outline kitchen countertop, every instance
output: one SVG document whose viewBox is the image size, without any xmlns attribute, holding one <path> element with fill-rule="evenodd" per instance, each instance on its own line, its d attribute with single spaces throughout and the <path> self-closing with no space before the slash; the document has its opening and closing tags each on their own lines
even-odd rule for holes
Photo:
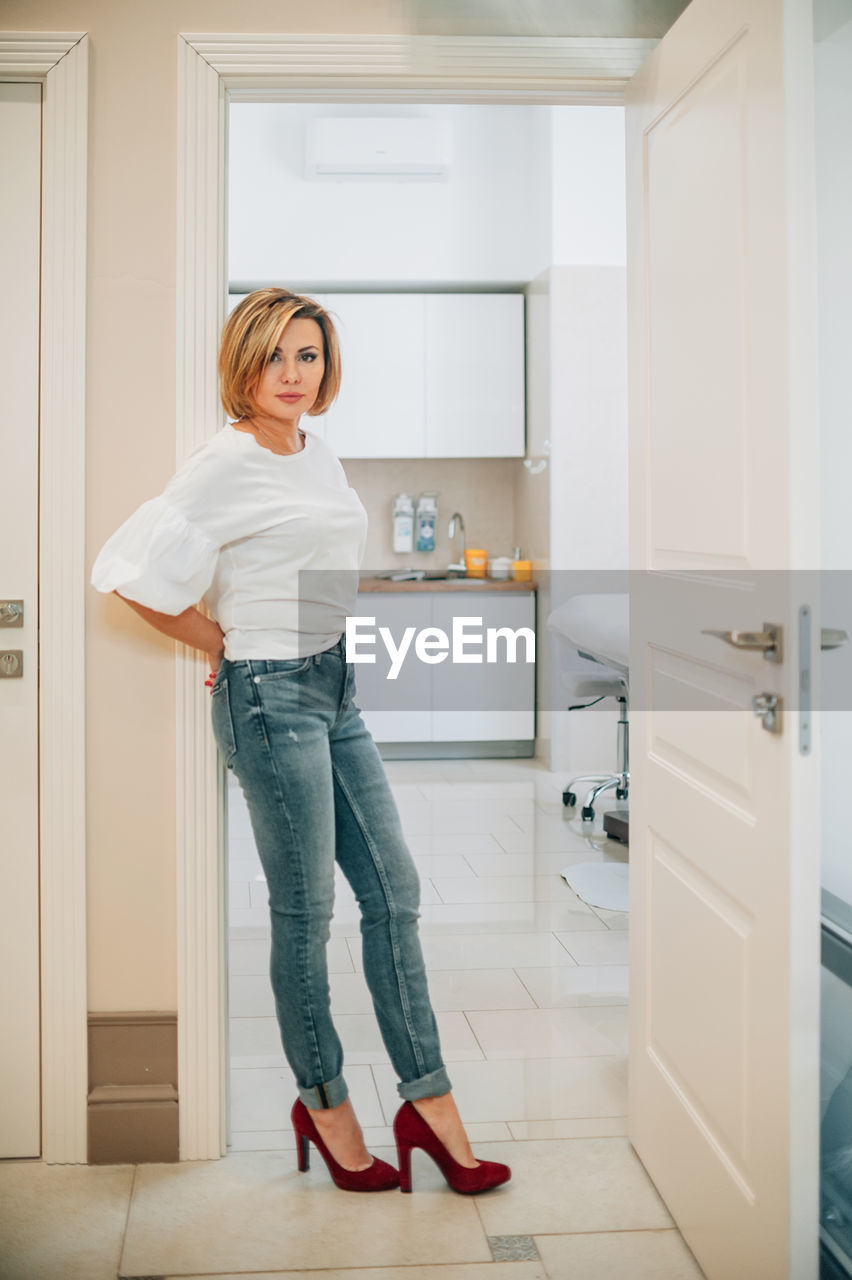
<svg viewBox="0 0 852 1280">
<path fill-rule="evenodd" d="M 457 577 L 451 578 L 429 578 L 394 581 L 387 577 L 368 576 L 360 578 L 358 592 L 457 592 L 461 591 L 474 592 L 535 592 L 536 588 L 535 580 L 491 579 Z"/>
</svg>

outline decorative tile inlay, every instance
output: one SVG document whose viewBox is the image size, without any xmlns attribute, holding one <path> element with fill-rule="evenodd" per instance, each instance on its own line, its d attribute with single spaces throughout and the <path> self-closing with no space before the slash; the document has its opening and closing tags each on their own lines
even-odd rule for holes
<svg viewBox="0 0 852 1280">
<path fill-rule="evenodd" d="M 494 1262 L 512 1261 L 539 1260 L 539 1254 L 534 1240 L 531 1235 L 503 1235 L 486 1237 Z"/>
</svg>

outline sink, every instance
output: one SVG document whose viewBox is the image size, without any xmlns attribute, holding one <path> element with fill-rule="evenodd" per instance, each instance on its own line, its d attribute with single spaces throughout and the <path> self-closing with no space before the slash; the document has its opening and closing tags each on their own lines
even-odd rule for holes
<svg viewBox="0 0 852 1280">
<path fill-rule="evenodd" d="M 486 578 L 481 578 L 469 577 L 463 574 L 457 573 L 444 573 L 440 572 L 426 571 L 423 580 L 432 581 L 460 581 L 466 584 L 473 584 L 488 585 L 489 581 L 493 581 Z"/>
<path fill-rule="evenodd" d="M 458 581 L 466 584 L 486 586 L 496 580 L 484 578 L 469 577 L 457 571 L 410 569 L 412 570 L 384 571 L 376 573 L 375 577 L 394 582 L 419 581 Z"/>
</svg>

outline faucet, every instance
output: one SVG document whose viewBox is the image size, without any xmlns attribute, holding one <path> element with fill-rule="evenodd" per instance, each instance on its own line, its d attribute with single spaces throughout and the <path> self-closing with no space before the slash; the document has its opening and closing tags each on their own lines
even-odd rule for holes
<svg viewBox="0 0 852 1280">
<path fill-rule="evenodd" d="M 463 518 L 459 512 L 454 512 L 450 519 L 448 529 L 448 535 L 450 539 L 454 538 L 457 520 L 459 525 L 459 557 L 457 562 L 453 563 L 448 566 L 448 571 L 460 572 L 464 574 L 467 572 L 464 558 L 465 544 L 465 528 Z"/>
</svg>

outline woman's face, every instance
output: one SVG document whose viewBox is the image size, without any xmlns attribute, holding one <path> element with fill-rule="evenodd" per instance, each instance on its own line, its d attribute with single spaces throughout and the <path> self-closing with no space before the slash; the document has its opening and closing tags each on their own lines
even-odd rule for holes
<svg viewBox="0 0 852 1280">
<path fill-rule="evenodd" d="M 316 399 L 324 372 L 323 337 L 321 328 L 316 320 L 297 316 L 289 322 L 278 336 L 276 348 L 269 359 L 254 393 L 254 398 L 262 414 L 281 423 L 295 421 L 312 407 Z"/>
</svg>

